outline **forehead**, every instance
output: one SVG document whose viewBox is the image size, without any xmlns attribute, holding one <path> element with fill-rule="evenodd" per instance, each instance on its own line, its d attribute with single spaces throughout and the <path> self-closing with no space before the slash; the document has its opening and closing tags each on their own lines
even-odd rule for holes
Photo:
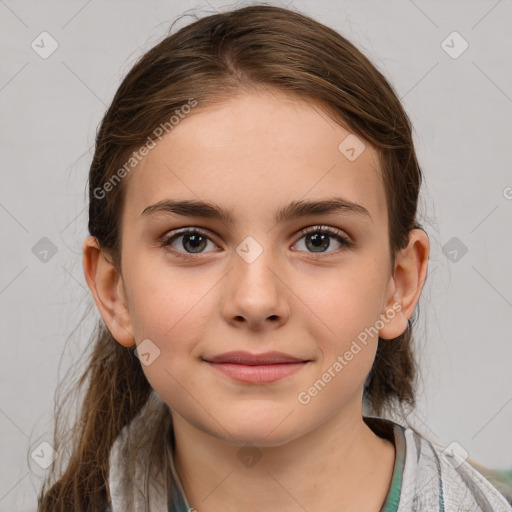
<svg viewBox="0 0 512 512">
<path fill-rule="evenodd" d="M 373 219 L 386 218 L 386 202 L 377 153 L 370 144 L 334 121 L 324 110 L 321 103 L 302 100 L 285 94 L 245 93 L 206 108 L 196 107 L 156 144 L 129 175 L 126 192 L 125 213 L 128 219 L 137 220 L 147 206 L 166 199 L 187 199 L 213 202 L 233 211 L 242 218 L 273 215 L 276 207 L 300 199 L 314 200 L 337 196 L 362 205 L 369 211 Z"/>
</svg>

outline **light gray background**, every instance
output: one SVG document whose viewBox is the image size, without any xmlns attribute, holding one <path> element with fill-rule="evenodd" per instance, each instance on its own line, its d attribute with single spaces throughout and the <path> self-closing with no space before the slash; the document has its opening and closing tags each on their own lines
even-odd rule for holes
<svg viewBox="0 0 512 512">
<path fill-rule="evenodd" d="M 512 468 L 512 392 L 511 385 L 512 251 L 511 232 L 512 208 L 512 65 L 512 1 L 493 1 L 295 1 L 292 6 L 341 32 L 351 40 L 384 72 L 398 92 L 414 126 L 418 155 L 426 177 L 419 214 L 432 242 L 429 276 L 420 304 L 419 353 L 424 383 L 420 391 L 415 421 L 446 444 L 457 441 L 475 460 L 492 467 Z M 1 246 L 0 301 L 2 357 L 0 363 L 0 511 L 32 509 L 44 471 L 35 464 L 29 454 L 44 441 L 50 442 L 54 394 L 58 381 L 87 344 L 96 312 L 89 316 L 64 346 L 91 300 L 82 272 L 81 246 L 86 234 L 86 178 L 97 126 L 121 79 L 139 56 L 164 37 L 176 16 L 194 7 L 201 16 L 236 4 L 175 1 L 0 1 L 0 32 L 2 55 L 0 78 L 1 140 L 0 205 Z M 30 46 L 43 30 L 49 32 L 60 46 L 51 56 L 44 60 Z M 455 30 L 470 46 L 457 58 L 450 57 L 441 44 Z M 58 250 L 44 263 L 31 250 L 42 237 L 48 237 Z M 461 39 L 447 40 L 453 51 L 460 49 Z M 187 17 L 176 24 L 176 28 L 193 21 Z M 458 262 L 448 251 L 458 250 Z M 460 252 L 463 243 L 468 253 Z"/>
</svg>

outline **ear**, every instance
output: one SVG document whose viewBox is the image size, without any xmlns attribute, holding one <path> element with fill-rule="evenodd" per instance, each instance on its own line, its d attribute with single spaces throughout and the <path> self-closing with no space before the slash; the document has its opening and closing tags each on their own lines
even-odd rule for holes
<svg viewBox="0 0 512 512">
<path fill-rule="evenodd" d="M 95 237 L 89 236 L 83 244 L 83 259 L 84 275 L 97 307 L 107 327 L 115 339 L 123 346 L 130 347 L 135 345 L 131 320 L 126 301 L 126 294 L 122 277 L 101 249 Z"/>
<path fill-rule="evenodd" d="M 387 292 L 386 306 L 381 316 L 384 326 L 379 332 L 379 336 L 384 339 L 393 339 L 404 333 L 407 328 L 408 321 L 412 315 L 419 299 L 426 279 L 430 249 L 428 235 L 421 229 L 410 230 L 408 246 L 397 253 L 394 272 L 389 281 Z"/>
</svg>

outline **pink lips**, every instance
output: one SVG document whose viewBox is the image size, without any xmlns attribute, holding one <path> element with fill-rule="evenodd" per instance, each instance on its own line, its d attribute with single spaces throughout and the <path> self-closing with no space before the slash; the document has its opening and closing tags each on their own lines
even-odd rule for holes
<svg viewBox="0 0 512 512">
<path fill-rule="evenodd" d="M 236 380 L 249 383 L 270 383 L 290 375 L 301 369 L 309 361 L 278 352 L 269 352 L 261 354 L 252 354 L 248 352 L 236 351 L 218 355 L 204 360 L 214 368 Z"/>
</svg>

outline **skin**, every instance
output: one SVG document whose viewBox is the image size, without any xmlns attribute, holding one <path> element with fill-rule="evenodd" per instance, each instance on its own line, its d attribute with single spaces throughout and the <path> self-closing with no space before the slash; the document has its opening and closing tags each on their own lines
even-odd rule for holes
<svg viewBox="0 0 512 512">
<path fill-rule="evenodd" d="M 350 132 L 333 121 L 318 105 L 281 94 L 250 92 L 189 115 L 167 134 L 126 179 L 126 201 L 122 216 L 122 268 L 119 274 L 91 236 L 83 246 L 85 276 L 103 320 L 117 341 L 127 348 L 148 339 L 161 351 L 151 364 L 142 366 L 149 383 L 171 410 L 177 444 L 175 464 L 190 505 L 200 512 L 277 510 L 288 511 L 380 510 L 390 486 L 395 454 L 394 445 L 374 434 L 362 420 L 362 387 L 374 360 L 378 339 L 375 335 L 331 381 L 306 406 L 298 401 L 298 393 L 308 390 L 366 328 L 371 327 L 396 304 L 402 307 L 378 332 L 381 338 L 392 339 L 403 333 L 419 299 L 427 271 L 429 241 L 423 230 L 411 230 L 409 245 L 397 255 L 394 273 L 390 272 L 386 201 L 376 150 L 364 139 L 365 150 L 352 162 L 337 147 Z M 270 384 L 241 384 L 215 370 L 201 359 L 233 350 L 245 350 L 256 354 L 276 350 L 311 361 L 294 374 Z M 274 224 L 274 211 L 294 200 L 320 200 L 341 196 L 366 208 L 372 218 L 341 212 L 294 218 Z M 170 198 L 208 201 L 233 212 L 233 225 L 217 219 L 186 217 L 169 213 L 141 216 L 145 207 Z M 209 235 L 197 255 L 183 237 L 175 239 L 171 247 L 193 259 L 183 259 L 158 243 L 165 235 L 185 227 L 200 227 Z M 317 225 L 335 228 L 354 245 L 345 248 L 333 237 L 318 251 L 299 230 Z M 250 264 L 235 251 L 248 235 L 257 241 L 263 252 Z M 250 467 L 239 458 L 242 445 L 260 460 Z"/>
</svg>

